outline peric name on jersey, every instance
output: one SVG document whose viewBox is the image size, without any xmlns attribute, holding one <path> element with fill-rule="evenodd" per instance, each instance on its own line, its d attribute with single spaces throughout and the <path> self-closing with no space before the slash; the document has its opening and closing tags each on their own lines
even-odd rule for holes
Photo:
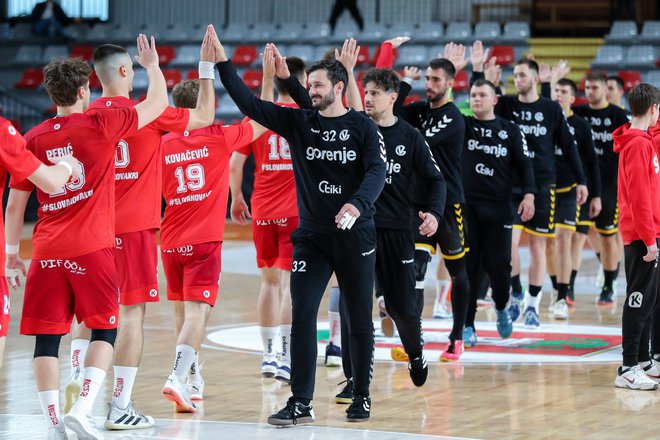
<svg viewBox="0 0 660 440">
<path fill-rule="evenodd" d="M 186 152 L 169 154 L 164 156 L 165 164 L 168 165 L 181 162 L 185 162 L 199 159 L 209 157 L 209 151 L 206 146 L 202 148 L 195 150 L 186 150 Z"/>
<path fill-rule="evenodd" d="M 70 143 L 65 147 L 54 148 L 52 149 L 46 150 L 46 156 L 49 160 L 73 154 L 73 148 Z"/>
</svg>

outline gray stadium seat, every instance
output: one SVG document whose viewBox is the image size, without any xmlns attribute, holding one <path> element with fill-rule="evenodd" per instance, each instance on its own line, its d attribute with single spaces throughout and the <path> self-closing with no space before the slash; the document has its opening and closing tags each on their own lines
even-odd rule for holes
<svg viewBox="0 0 660 440">
<path fill-rule="evenodd" d="M 445 39 L 449 41 L 458 42 L 465 42 L 472 39 L 472 29 L 470 23 L 453 22 L 448 24 L 446 31 Z"/>
<path fill-rule="evenodd" d="M 637 36 L 637 24 L 633 21 L 615 21 L 612 26 L 608 35 L 606 35 L 606 41 L 616 42 L 620 43 L 625 42 L 632 42 Z"/>
<path fill-rule="evenodd" d="M 395 63 L 399 66 L 421 66 L 426 65 L 429 60 L 428 55 L 428 49 L 426 46 L 418 45 L 411 45 L 407 44 L 402 46 L 398 49 L 398 57 Z"/>
<path fill-rule="evenodd" d="M 328 23 L 307 23 L 306 26 L 302 41 L 311 43 L 327 45 L 328 43 L 328 38 L 330 34 L 330 28 Z"/>
<path fill-rule="evenodd" d="M 640 45 L 638 46 L 631 46 L 628 50 L 625 61 L 625 65 L 628 67 L 638 67 L 642 68 L 645 67 L 649 69 L 655 66 L 655 62 L 656 58 L 653 46 L 649 45 Z"/>
<path fill-rule="evenodd" d="M 253 28 L 248 34 L 245 40 L 246 42 L 258 44 L 275 41 L 279 35 L 279 31 L 274 23 L 256 23 Z"/>
<path fill-rule="evenodd" d="M 56 58 L 67 57 L 69 54 L 69 47 L 62 45 L 50 45 L 45 48 L 43 53 L 41 63 L 46 64 L 52 60 Z"/>
<path fill-rule="evenodd" d="M 443 25 L 441 23 L 433 22 L 426 22 L 419 25 L 418 29 L 414 30 L 412 37 L 415 42 L 426 43 L 437 43 L 442 40 L 444 33 Z"/>
<path fill-rule="evenodd" d="M 325 45 L 317 46 L 315 50 L 314 59 L 315 61 L 323 59 L 323 57 L 325 53 L 325 51 L 332 47 L 336 47 L 336 45 L 328 44 Z"/>
<path fill-rule="evenodd" d="M 190 41 L 201 40 L 204 34 L 203 30 L 198 28 L 194 28 L 188 24 L 184 24 L 176 23 L 171 28 L 167 29 L 163 32 L 163 40 L 165 41 L 177 43 L 186 43 Z"/>
<path fill-rule="evenodd" d="M 11 62 L 12 65 L 36 65 L 41 63 L 42 59 L 42 50 L 40 46 L 30 45 L 22 45 L 18 50 L 14 58 Z"/>
<path fill-rule="evenodd" d="M 315 61 L 316 61 L 315 55 L 315 50 L 313 46 L 305 44 L 295 44 L 283 49 L 283 54 L 286 56 L 293 56 L 301 58 L 304 62 L 308 65 Z"/>
<path fill-rule="evenodd" d="M 657 86 L 655 87 L 660 87 L 660 70 L 652 70 L 643 75 L 643 81 L 651 84 Z"/>
<path fill-rule="evenodd" d="M 303 39 L 305 30 L 302 23 L 289 22 L 280 24 L 276 39 L 280 43 L 287 44 L 285 43 L 291 44 L 300 43 Z"/>
<path fill-rule="evenodd" d="M 530 36 L 530 28 L 528 23 L 520 22 L 507 22 L 504 26 L 504 31 L 501 37 L 502 41 L 511 42 L 525 42 Z"/>
<path fill-rule="evenodd" d="M 235 23 L 233 24 L 230 23 L 226 29 L 220 30 L 220 35 L 222 38 L 222 42 L 234 43 L 238 43 L 245 42 L 249 33 L 250 33 L 250 29 L 244 24 Z"/>
<path fill-rule="evenodd" d="M 501 31 L 499 23 L 491 22 L 480 22 L 475 25 L 474 32 L 474 39 L 478 39 L 483 41 L 487 41 L 491 42 L 499 38 Z"/>
<path fill-rule="evenodd" d="M 239 109 L 231 98 L 228 94 L 224 94 L 218 101 L 218 107 L 216 110 L 216 114 L 223 118 L 231 118 L 238 117 L 242 114 Z"/>
<path fill-rule="evenodd" d="M 363 31 L 358 34 L 356 38 L 360 44 L 380 44 L 384 39 L 389 38 L 385 35 L 388 35 L 387 30 L 383 24 L 379 23 L 367 23 Z"/>
<path fill-rule="evenodd" d="M 108 39 L 113 37 L 113 32 L 114 26 L 110 24 L 102 23 L 98 23 L 87 32 L 85 36 L 85 40 L 95 42 L 108 41 Z"/>
<path fill-rule="evenodd" d="M 602 67 L 600 68 L 620 66 L 624 59 L 623 48 L 620 46 L 601 46 L 598 51 L 596 56 L 592 64 L 592 67 Z"/>
<path fill-rule="evenodd" d="M 420 43 L 418 36 L 419 32 L 415 23 L 397 23 L 390 26 L 386 31 L 384 40 L 392 38 L 399 36 L 405 36 L 409 37 L 414 41 L 410 41 L 415 44 Z"/>
<path fill-rule="evenodd" d="M 139 25 L 132 23 L 122 23 L 110 31 L 108 37 L 110 41 L 119 42 L 130 42 L 135 43 L 137 36 L 144 31 L 143 27 Z M 156 36 L 157 40 L 159 38 Z M 146 35 L 150 36 L 149 34 Z"/>
<path fill-rule="evenodd" d="M 199 58 L 200 47 L 197 45 L 183 45 L 177 47 L 176 56 L 172 62 L 171 61 L 171 66 L 193 66 L 198 64 Z"/>
<path fill-rule="evenodd" d="M 148 88 L 148 83 L 149 83 L 147 74 L 146 70 L 139 66 L 135 66 L 133 84 L 133 88 L 136 90 L 143 90 Z"/>
<path fill-rule="evenodd" d="M 12 28 L 11 33 L 11 38 L 14 40 L 33 40 L 34 38 L 31 33 L 30 23 L 18 23 Z"/>
<path fill-rule="evenodd" d="M 660 21 L 646 21 L 643 26 L 642 31 L 640 35 L 640 39 L 644 42 L 660 42 Z"/>
</svg>

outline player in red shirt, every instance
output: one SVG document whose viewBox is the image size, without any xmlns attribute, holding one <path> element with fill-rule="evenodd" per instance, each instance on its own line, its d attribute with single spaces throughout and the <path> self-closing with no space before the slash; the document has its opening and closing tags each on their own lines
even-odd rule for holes
<svg viewBox="0 0 660 440">
<path fill-rule="evenodd" d="M 128 429 L 147 428 L 154 425 L 153 418 L 140 413 L 130 399 L 143 347 L 143 326 L 146 302 L 158 301 L 157 267 L 158 263 L 156 231 L 160 227 L 162 170 L 160 142 L 165 131 L 182 132 L 211 125 L 215 115 L 214 69 L 215 54 L 209 39 L 208 28 L 200 52 L 201 93 L 195 109 L 176 109 L 170 106 L 155 121 L 139 130 L 138 134 L 119 140 L 115 155 L 115 186 L 116 234 L 115 261 L 120 290 L 120 320 L 115 348 L 113 393 L 105 425 L 107 429 Z M 129 54 L 123 47 L 105 43 L 94 51 L 94 69 L 103 87 L 102 97 L 91 103 L 88 114 L 119 108 L 131 108 L 139 103 L 129 98 L 133 79 L 133 63 Z M 82 325 L 74 326 L 72 333 L 72 376 L 65 389 L 65 412 L 72 406 L 79 392 L 81 372 L 77 359 L 82 358 L 89 341 L 89 330 Z M 196 374 L 195 388 L 202 390 L 201 376 Z"/>
<path fill-rule="evenodd" d="M 62 188 L 72 175 L 75 179 L 80 176 L 81 169 L 78 161 L 71 156 L 67 156 L 56 160 L 64 163 L 54 166 L 46 166 L 25 148 L 25 140 L 9 121 L 0 116 L 0 180 L 5 182 L 7 170 L 16 178 L 22 180 L 27 179 L 44 191 L 53 192 Z M 10 319 L 10 301 L 7 283 L 15 290 L 19 286 L 17 276 L 19 271 L 15 269 L 7 269 L 5 276 L 0 276 L 0 368 L 2 367 L 5 342 L 8 331 Z M 2 217 L 0 217 L 0 263 L 4 268 L 5 258 L 5 248 L 7 253 L 16 254 L 18 250 L 18 244 L 4 246 L 4 225 Z M 0 209 L 3 207 L 0 200 Z"/>
<path fill-rule="evenodd" d="M 290 382 L 290 354 L 291 310 L 290 282 L 293 248 L 289 235 L 298 227 L 298 217 L 295 186 L 291 156 L 287 140 L 269 130 L 255 141 L 233 153 L 230 163 L 230 187 L 232 195 L 231 214 L 234 221 L 239 224 L 247 224 L 247 218 L 252 217 L 253 238 L 257 255 L 257 265 L 261 272 L 261 284 L 257 305 L 258 318 L 263 343 L 262 376 L 273 377 L 286 383 Z M 251 199 L 252 215 L 249 210 L 242 193 L 243 167 L 251 151 L 255 156 L 255 175 L 254 188 Z M 300 58 L 287 57 L 286 62 L 292 75 L 296 76 L 302 84 L 306 84 L 305 64 Z M 293 107 L 297 106 L 277 77 L 274 81 L 278 92 L 279 105 Z M 275 77 L 274 57 L 263 56 L 264 80 L 272 82 Z M 281 341 L 281 358 L 278 362 L 275 346 L 278 334 Z"/>
<path fill-rule="evenodd" d="M 166 207 L 161 229 L 161 255 L 167 281 L 167 298 L 175 302 L 175 330 L 177 334 L 177 341 L 173 371 L 162 390 L 162 394 L 169 400 L 175 403 L 177 412 L 195 412 L 196 408 L 186 384 L 187 375 L 196 358 L 205 334 L 206 323 L 211 309 L 215 304 L 218 292 L 221 268 L 221 251 L 229 189 L 229 160 L 232 152 L 247 145 L 266 131 L 254 122 L 245 122 L 239 125 L 229 126 L 214 125 L 182 134 L 170 133 L 162 138 L 163 191 Z M 180 83 L 172 90 L 175 107 L 191 108 L 195 106 L 199 89 L 198 81 L 188 80 Z"/>
<path fill-rule="evenodd" d="M 43 122 L 26 134 L 27 148 L 42 161 L 74 152 L 84 171 L 79 178 L 66 184 L 60 191 L 48 193 L 37 191 L 40 204 L 39 217 L 33 236 L 34 254 L 27 277 L 20 333 L 36 336 L 34 367 L 37 387 L 42 408 L 55 438 L 67 438 L 59 413 L 59 345 L 62 335 L 68 333 L 73 315 L 92 330 L 91 343 L 86 356 L 83 383 L 77 402 L 63 422 L 81 438 L 101 438 L 91 414 L 92 406 L 112 359 L 119 309 L 118 284 L 114 262 L 115 224 L 114 158 L 117 142 L 153 121 L 164 111 L 168 102 L 165 80 L 158 64 L 158 57 L 153 36 L 150 44 L 143 34 L 138 39 L 138 62 L 148 71 L 149 87 L 146 101 L 132 108 L 126 108 L 92 114 L 83 114 L 89 104 L 89 84 L 90 66 L 78 59 L 55 60 L 44 68 L 46 90 L 57 107 L 57 117 Z M 7 212 L 7 242 L 18 243 L 25 206 L 34 185 L 13 177 Z M 7 257 L 7 267 L 15 269 L 23 266 L 16 254 Z"/>
</svg>

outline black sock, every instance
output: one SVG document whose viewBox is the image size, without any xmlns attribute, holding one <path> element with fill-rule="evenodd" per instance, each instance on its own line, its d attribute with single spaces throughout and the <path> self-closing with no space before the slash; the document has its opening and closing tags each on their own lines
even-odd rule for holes
<svg viewBox="0 0 660 440">
<path fill-rule="evenodd" d="M 578 272 L 576 270 L 572 270 L 571 272 L 569 286 L 570 290 L 574 290 L 575 280 Z"/>
<path fill-rule="evenodd" d="M 535 297 L 537 297 L 541 291 L 542 287 L 543 286 L 535 286 L 530 284 L 529 287 L 529 292 L 530 296 Z"/>
<path fill-rule="evenodd" d="M 597 260 L 598 258 L 599 264 L 601 261 L 601 253 L 597 252 L 595 253 Z"/>
<path fill-rule="evenodd" d="M 550 277 L 553 289 L 556 290 L 558 289 L 557 284 L 557 279 L 556 275 L 550 275 Z"/>
<path fill-rule="evenodd" d="M 613 290 L 613 282 L 616 277 L 617 270 L 610 271 L 606 270 L 604 270 L 604 279 L 605 279 L 604 283 L 603 290 Z"/>
<path fill-rule="evenodd" d="M 513 292 L 518 292 L 518 293 L 522 292 L 523 288 L 523 287 L 520 280 L 520 274 L 511 277 L 511 285 Z"/>
<path fill-rule="evenodd" d="M 568 284 L 562 283 L 558 283 L 557 286 L 558 295 L 557 300 L 558 301 L 562 299 L 566 299 L 569 286 Z"/>
</svg>

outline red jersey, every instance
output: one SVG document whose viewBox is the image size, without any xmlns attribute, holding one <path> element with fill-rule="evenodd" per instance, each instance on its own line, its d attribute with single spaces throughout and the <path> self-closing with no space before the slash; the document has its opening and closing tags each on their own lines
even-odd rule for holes
<svg viewBox="0 0 660 440">
<path fill-rule="evenodd" d="M 8 171 L 17 179 L 24 180 L 38 169 L 41 163 L 36 157 L 25 148 L 26 143 L 24 138 L 17 131 L 8 120 L 0 117 L 0 181 L 6 182 L 6 172 Z M 5 260 L 5 245 L 4 222 L 2 216 L 0 216 L 0 263 L 4 268 Z M 0 209 L 2 209 L 2 201 L 0 198 Z"/>
<path fill-rule="evenodd" d="M 618 183 L 618 189 L 617 198 L 620 210 L 619 226 L 624 244 L 628 244 L 637 240 L 641 240 L 648 246 L 654 243 L 660 235 L 660 198 L 658 194 L 660 190 L 660 162 L 651 137 L 648 133 L 635 129 L 630 129 L 630 122 L 620 127 L 613 132 L 614 152 L 619 154 Z"/>
<path fill-rule="evenodd" d="M 228 126 L 214 125 L 182 134 L 171 133 L 164 136 L 162 140 L 163 168 L 163 194 L 166 206 L 161 232 L 161 248 L 166 250 L 182 246 L 223 240 L 229 188 L 229 159 L 232 151 L 245 146 L 252 141 L 253 130 L 249 122 L 237 125 Z"/>
<path fill-rule="evenodd" d="M 116 146 L 115 161 L 115 184 L 116 234 L 121 234 L 159 228 L 161 215 L 161 194 L 162 172 L 160 143 L 162 135 L 167 131 L 183 133 L 188 125 L 190 113 L 188 109 L 168 107 L 156 120 L 139 130 L 135 135 L 119 140 Z M 139 102 L 123 97 L 103 97 L 94 101 L 90 106 L 88 112 L 94 113 L 104 109 L 133 108 Z"/>
<path fill-rule="evenodd" d="M 74 114 L 47 120 L 26 133 L 27 148 L 44 163 L 49 164 L 49 159 L 72 153 L 82 164 L 83 172 L 80 178 L 69 182 L 58 192 L 49 194 L 37 189 L 38 199 L 40 203 L 39 216 L 33 235 L 34 259 L 69 258 L 87 254 L 105 248 L 114 247 L 115 237 L 115 211 L 114 158 L 117 142 L 136 133 L 138 124 L 137 112 L 132 108 L 100 112 L 93 114 Z M 17 176 L 12 176 L 9 187 L 31 192 L 35 185 Z"/>
<path fill-rule="evenodd" d="M 267 220 L 294 217 L 298 216 L 293 168 L 289 145 L 286 139 L 269 130 L 250 144 L 236 151 L 248 156 L 252 150 L 255 160 L 255 173 L 254 187 L 251 199 L 252 219 Z M 275 103 L 279 106 L 298 108 L 296 104 Z"/>
</svg>

